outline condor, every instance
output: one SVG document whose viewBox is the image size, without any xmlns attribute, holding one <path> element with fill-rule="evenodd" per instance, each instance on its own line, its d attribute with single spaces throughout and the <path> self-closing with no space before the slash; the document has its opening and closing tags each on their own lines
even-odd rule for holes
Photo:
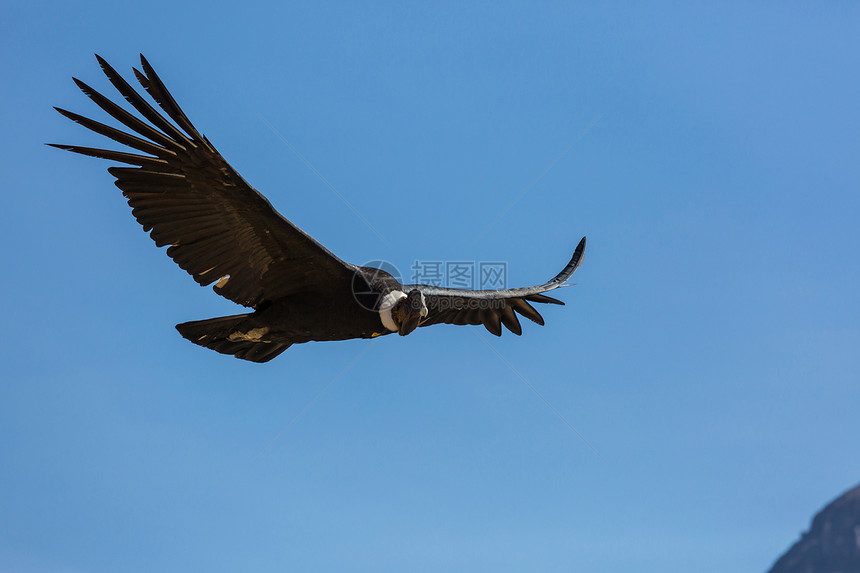
<svg viewBox="0 0 860 573">
<path fill-rule="evenodd" d="M 95 56 L 111 83 L 140 116 L 133 114 L 75 78 L 76 85 L 105 112 L 135 133 L 128 133 L 58 107 L 57 112 L 87 128 L 136 151 L 130 152 L 50 143 L 54 147 L 127 165 L 108 168 L 132 209 L 133 215 L 159 247 L 168 246 L 166 254 L 203 286 L 213 283 L 215 292 L 254 311 L 249 313 L 177 324 L 178 333 L 195 344 L 253 362 L 267 362 L 297 343 L 374 337 L 397 332 L 404 337 L 420 327 L 442 323 L 485 326 L 488 331 L 500 337 L 503 326 L 519 336 L 522 332 L 517 313 L 543 326 L 544 320 L 530 303 L 564 304 L 541 293 L 561 287 L 581 264 L 586 240 L 581 239 L 566 267 L 551 281 L 533 287 L 495 290 L 462 290 L 423 285 L 403 285 L 384 270 L 348 264 L 278 213 L 262 195 L 248 184 L 193 126 L 142 54 L 141 70 L 133 69 L 138 81 L 167 117 L 157 110 L 101 57 Z"/>
</svg>

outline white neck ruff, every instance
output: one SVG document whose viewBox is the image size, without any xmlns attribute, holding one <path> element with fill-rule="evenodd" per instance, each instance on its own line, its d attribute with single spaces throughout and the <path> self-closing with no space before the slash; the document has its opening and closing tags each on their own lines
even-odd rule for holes
<svg viewBox="0 0 860 573">
<path fill-rule="evenodd" d="M 389 330 L 393 332 L 398 331 L 398 327 L 392 316 L 392 307 L 400 300 L 407 297 L 406 293 L 398 290 L 394 290 L 383 296 L 379 309 L 380 318 L 383 325 Z"/>
</svg>

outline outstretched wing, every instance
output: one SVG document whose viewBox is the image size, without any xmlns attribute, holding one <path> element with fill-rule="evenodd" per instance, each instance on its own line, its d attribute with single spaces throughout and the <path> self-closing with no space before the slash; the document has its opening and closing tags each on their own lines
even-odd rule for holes
<svg viewBox="0 0 860 573">
<path fill-rule="evenodd" d="M 446 323 L 458 325 L 474 325 L 483 324 L 489 332 L 497 336 L 502 334 L 502 325 L 515 334 L 520 335 L 522 330 L 517 313 L 541 325 L 545 324 L 543 318 L 530 303 L 547 303 L 563 305 L 563 302 L 542 294 L 562 286 L 582 263 L 586 240 L 584 236 L 576 248 L 569 263 L 558 275 L 546 283 L 531 287 L 495 290 L 467 290 L 444 288 L 422 285 L 404 285 L 405 292 L 417 287 L 424 295 L 429 315 L 419 326 L 428 326 L 440 323 Z"/>
<path fill-rule="evenodd" d="M 213 290 L 234 302 L 252 307 L 293 293 L 327 289 L 352 279 L 354 267 L 344 262 L 277 212 L 265 198 L 245 181 L 192 125 L 145 58 L 141 55 L 142 72 L 134 68 L 136 79 L 174 123 L 157 111 L 104 60 L 96 54 L 98 61 L 111 83 L 144 120 L 121 107 L 79 80 L 73 79 L 80 89 L 102 109 L 137 135 L 122 131 L 57 107 L 61 114 L 91 130 L 135 150 L 115 151 L 78 146 L 49 144 L 59 148 L 132 166 L 108 168 L 132 209 L 133 214 L 159 247 L 168 245 L 167 254 L 202 286 L 218 281 Z"/>
</svg>

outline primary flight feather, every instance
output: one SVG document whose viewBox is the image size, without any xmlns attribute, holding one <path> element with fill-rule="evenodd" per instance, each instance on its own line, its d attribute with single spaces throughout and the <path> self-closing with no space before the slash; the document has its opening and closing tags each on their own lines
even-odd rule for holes
<svg viewBox="0 0 860 573">
<path fill-rule="evenodd" d="M 141 117 L 134 115 L 78 79 L 73 80 L 91 100 L 135 135 L 56 107 L 60 114 L 134 151 L 116 151 L 70 145 L 48 144 L 63 149 L 128 165 L 108 168 L 131 206 L 133 214 L 159 247 L 168 245 L 167 254 L 202 286 L 214 283 L 215 292 L 254 311 L 250 313 L 183 323 L 175 326 L 183 337 L 201 346 L 254 362 L 267 362 L 295 343 L 368 338 L 395 332 L 405 336 L 418 327 L 441 323 L 482 325 L 499 337 L 503 326 L 518 335 L 522 332 L 517 313 L 543 326 L 543 318 L 530 303 L 563 303 L 542 293 L 561 287 L 582 262 L 585 238 L 579 242 L 568 265 L 552 281 L 532 287 L 496 290 L 465 290 L 422 285 L 403 285 L 384 270 L 347 264 L 276 211 L 262 194 L 249 185 L 193 126 L 142 54 L 141 70 L 133 70 L 138 81 L 167 117 L 157 110 L 101 57 L 95 56 L 111 83 Z"/>
</svg>

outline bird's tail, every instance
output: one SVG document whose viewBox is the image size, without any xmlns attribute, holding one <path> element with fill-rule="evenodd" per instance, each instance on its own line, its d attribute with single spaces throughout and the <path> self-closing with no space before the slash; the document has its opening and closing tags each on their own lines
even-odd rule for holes
<svg viewBox="0 0 860 573">
<path fill-rule="evenodd" d="M 176 328 L 183 337 L 192 342 L 223 354 L 233 355 L 237 358 L 259 363 L 267 362 L 277 356 L 289 347 L 293 343 L 284 341 L 275 341 L 267 338 L 268 328 L 250 327 L 242 324 L 250 315 L 244 314 L 176 324 Z"/>
</svg>

